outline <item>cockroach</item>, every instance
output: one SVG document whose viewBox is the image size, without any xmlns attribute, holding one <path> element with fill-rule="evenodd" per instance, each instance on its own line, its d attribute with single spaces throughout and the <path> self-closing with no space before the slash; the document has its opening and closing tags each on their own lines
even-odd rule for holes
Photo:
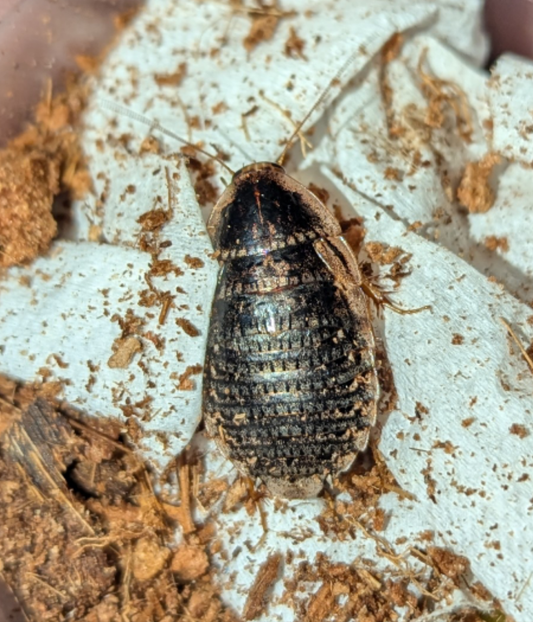
<svg viewBox="0 0 533 622">
<path fill-rule="evenodd" d="M 380 393 L 375 358 L 375 342 L 366 294 L 374 292 L 363 279 L 356 258 L 341 233 L 340 225 L 325 204 L 282 168 L 284 157 L 314 109 L 321 103 L 351 59 L 348 60 L 298 125 L 277 161 L 252 163 L 234 173 L 231 181 L 214 207 L 207 226 L 220 266 L 207 341 L 203 382 L 203 408 L 205 427 L 220 449 L 245 477 L 262 480 L 272 494 L 288 498 L 309 498 L 319 495 L 327 478 L 346 470 L 367 444 L 371 427 L 375 424 Z M 155 123 L 149 125 L 217 160 L 228 170 L 227 164 Z M 147 124 L 144 116 L 129 112 L 129 116 Z M 379 299 L 404 314 L 420 310 L 399 310 L 383 298 Z"/>
<path fill-rule="evenodd" d="M 346 469 L 367 445 L 370 427 L 375 423 L 379 392 L 372 327 L 357 261 L 342 235 L 338 221 L 320 201 L 277 163 L 261 162 L 239 169 L 215 206 L 207 226 L 221 264 L 213 305 L 204 367 L 203 398 L 205 427 L 223 453 L 245 475 L 262 480 L 273 494 L 289 498 L 312 497 L 319 493 L 327 476 Z"/>
</svg>

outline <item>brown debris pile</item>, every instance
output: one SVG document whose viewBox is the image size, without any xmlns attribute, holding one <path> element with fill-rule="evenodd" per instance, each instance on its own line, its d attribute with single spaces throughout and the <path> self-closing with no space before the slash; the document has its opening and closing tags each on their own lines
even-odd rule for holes
<svg viewBox="0 0 533 622">
<path fill-rule="evenodd" d="M 412 257 L 410 253 L 405 252 L 402 248 L 388 245 L 378 242 L 369 242 L 364 244 L 364 249 L 372 262 L 380 266 L 391 266 L 386 277 L 395 283 L 396 286 L 399 285 L 400 280 L 410 274 L 409 263 Z M 378 285 L 377 290 L 381 289 Z"/>
<path fill-rule="evenodd" d="M 42 102 L 36 107 L 34 123 L 0 152 L 0 265 L 5 267 L 28 262 L 47 249 L 58 229 L 52 214 L 53 201 L 58 194 L 64 193 L 73 198 L 81 197 L 89 189 L 90 179 L 83 160 L 77 132 L 73 129 L 85 104 L 86 94 L 85 87 L 78 83 L 72 82 L 64 93 L 52 97 L 51 90 Z"/>
<path fill-rule="evenodd" d="M 247 52 L 253 51 L 261 42 L 268 41 L 272 39 L 279 23 L 282 18 L 290 17 L 296 14 L 294 11 L 282 11 L 278 6 L 277 1 L 267 4 L 263 0 L 259 0 L 257 8 L 247 6 L 240 0 L 232 0 L 231 5 L 235 13 L 244 13 L 248 14 L 251 20 L 250 29 L 243 41 L 243 45 Z"/>
<path fill-rule="evenodd" d="M 213 205 L 219 197 L 219 192 L 210 180 L 215 176 L 215 168 L 212 162 L 202 162 L 194 157 L 190 157 L 188 168 L 193 177 L 195 193 L 198 201 L 201 206 Z M 191 153 L 186 147 L 181 151 L 187 155 Z"/>
<path fill-rule="evenodd" d="M 155 207 L 141 215 L 137 221 L 141 226 L 142 232 L 139 239 L 139 247 L 142 251 L 150 253 L 152 259 L 149 270 L 145 275 L 145 280 L 149 288 L 141 291 L 140 298 L 140 306 L 150 307 L 159 306 L 160 310 L 158 321 L 160 325 L 164 324 L 175 297 L 169 290 L 161 290 L 154 285 L 153 278 L 165 276 L 170 273 L 180 276 L 184 272 L 169 260 L 160 259 L 160 252 L 172 242 L 160 239 L 161 228 L 173 218 L 171 177 L 175 180 L 180 176 L 176 170 L 170 171 L 168 166 L 165 170 L 167 190 L 167 208 Z"/>
<path fill-rule="evenodd" d="M 322 530 L 326 533 L 333 534 L 339 539 L 353 538 L 354 530 L 363 527 L 359 521 L 364 517 L 365 525 L 378 532 L 383 530 L 385 526 L 385 515 L 382 509 L 378 507 L 379 497 L 389 492 L 394 492 L 401 497 L 410 498 L 410 493 L 402 490 L 387 466 L 376 445 L 375 439 L 371 439 L 370 446 L 370 451 L 359 454 L 354 464 L 348 472 L 340 475 L 334 482 L 334 486 L 340 492 L 347 492 L 351 497 L 351 502 L 332 500 L 327 510 L 323 512 L 319 519 Z"/>
<path fill-rule="evenodd" d="M 335 620 L 335 622 L 348 622 L 353 619 L 362 622 L 393 622 L 399 619 L 395 606 L 408 606 L 413 609 L 416 607 L 416 597 L 410 593 L 402 580 L 385 582 L 376 574 L 361 566 L 330 562 L 324 555 L 318 554 L 315 565 L 303 561 L 293 579 L 288 586 L 294 600 L 295 607 L 304 622 L 322 622 L 326 620 Z M 297 596 L 303 594 L 298 588 L 301 583 L 321 581 L 320 586 L 309 599 L 302 600 Z"/>
<path fill-rule="evenodd" d="M 461 583 L 466 587 L 464 578 L 468 570 L 468 563 L 465 558 L 435 547 L 429 547 L 427 553 L 412 549 L 410 554 L 427 565 L 424 571 L 415 572 L 408 562 L 408 557 L 394 555 L 392 550 L 381 549 L 380 554 L 388 555 L 389 560 L 397 564 L 397 572 L 384 573 L 376 569 L 373 560 L 360 559 L 351 564 L 331 562 L 326 555 L 318 553 L 314 561 L 302 561 L 291 579 L 285 581 L 285 591 L 282 600 L 294 608 L 299 615 L 298 619 L 307 622 L 349 622 L 353 620 L 360 622 L 397 622 L 400 618 L 396 608 L 407 609 L 400 619 L 414 622 L 425 615 L 435 611 L 435 603 L 442 600 L 449 601 L 453 589 Z M 499 605 L 483 587 L 475 583 L 471 588 L 472 594 L 481 601 L 486 601 L 489 612 L 468 607 L 451 615 L 450 622 L 506 622 L 507 618 L 500 612 Z M 313 592 L 309 597 L 309 585 L 315 585 Z"/>
<path fill-rule="evenodd" d="M 394 166 L 387 166 L 384 171 L 385 178 L 398 182 L 404 181 L 420 169 L 433 166 L 431 160 L 423 157 L 421 150 L 422 145 L 428 146 L 433 155 L 435 164 L 439 172 L 443 190 L 450 201 L 456 200 L 471 212 L 488 211 L 494 200 L 494 195 L 489 183 L 489 179 L 498 156 L 490 152 L 480 161 L 467 164 L 460 184 L 451 179 L 449 167 L 437 147 L 440 137 L 447 145 L 452 134 L 457 136 L 462 143 L 471 144 L 474 131 L 474 124 L 468 96 L 460 86 L 453 81 L 440 79 L 425 68 L 427 49 L 420 54 L 416 70 L 420 91 L 427 104 L 422 107 L 412 103 L 399 110 L 394 101 L 395 95 L 389 74 L 388 65 L 398 57 L 402 49 L 403 37 L 397 33 L 383 46 L 381 54 L 380 79 L 381 100 L 386 116 L 388 139 L 385 143 L 388 152 L 397 154 L 410 163 L 409 170 L 403 171 Z M 367 155 L 369 161 L 378 161 L 379 157 L 375 151 Z M 413 223 L 413 230 L 421 223 Z"/>
<path fill-rule="evenodd" d="M 468 163 L 465 168 L 464 173 L 457 190 L 457 197 L 462 206 L 467 208 L 470 213 L 483 213 L 488 211 L 492 206 L 495 199 L 495 195 L 489 181 L 494 167 L 500 163 L 501 159 L 499 155 L 494 153 L 489 153 L 483 157 L 480 161 Z"/>
<path fill-rule="evenodd" d="M 91 421 L 91 427 L 54 407 L 44 399 L 31 400 L 31 391 L 20 391 L 11 383 L 0 388 L 9 390 L 10 395 L 0 399 L 0 556 L 3 576 L 12 589 L 29 620 L 83 620 L 89 622 L 121 622 L 126 619 L 137 622 L 193 620 L 200 622 L 233 621 L 233 614 L 222 607 L 209 562 L 208 542 L 213 539 L 214 531 L 210 526 L 196 527 L 186 507 L 174 507 L 159 501 L 152 491 L 148 474 L 137 458 L 121 441 L 121 427 L 114 421 Z M 175 545 L 174 531 L 187 515 L 187 528 L 182 543 Z"/>
<path fill-rule="evenodd" d="M 422 91 L 428 102 L 425 121 L 426 125 L 430 128 L 440 128 L 444 126 L 451 111 L 454 116 L 456 129 L 460 137 L 466 142 L 471 142 L 473 129 L 470 107 L 467 96 L 461 88 L 455 83 L 437 78 L 422 70 L 427 56 L 427 50 L 421 54 L 418 65 L 418 74 L 420 78 Z"/>
<path fill-rule="evenodd" d="M 283 600 L 291 603 L 306 622 L 321 622 L 327 620 L 346 622 L 356 619 L 360 622 L 393 622 L 399 619 L 396 608 L 408 607 L 405 620 L 417 620 L 419 616 L 434 610 L 435 603 L 447 599 L 456 588 L 470 591 L 475 599 L 487 602 L 487 609 L 498 611 L 499 605 L 482 585 L 470 581 L 469 559 L 450 551 L 432 545 L 433 536 L 432 532 L 419 534 L 421 548 L 407 545 L 407 538 L 392 545 L 381 533 L 385 529 L 388 518 L 379 505 L 381 495 L 392 492 L 406 501 L 413 498 L 410 493 L 401 489 L 379 452 L 373 437 L 369 452 L 360 454 L 351 470 L 334 481 L 334 487 L 339 493 L 350 494 L 351 501 L 332 499 L 318 520 L 325 535 L 333 540 L 342 541 L 362 537 L 374 540 L 377 556 L 386 559 L 393 569 L 381 573 L 375 568 L 377 560 L 369 559 L 356 560 L 352 565 L 331 562 L 324 554 L 318 554 L 315 560 L 301 561 L 293 578 L 285 581 L 285 592 Z M 469 608 L 465 620 L 475 622 L 492 619 L 489 614 L 481 613 Z M 309 597 L 309 584 L 319 585 Z M 399 554 L 397 547 L 405 544 L 405 550 Z"/>
<path fill-rule="evenodd" d="M 388 75 L 388 65 L 400 54 L 404 41 L 403 35 L 399 33 L 395 33 L 384 45 L 381 51 L 380 82 L 380 88 L 382 101 L 385 111 L 389 138 L 393 139 L 402 135 L 404 130 L 397 120 L 393 105 L 393 92 Z"/>
</svg>

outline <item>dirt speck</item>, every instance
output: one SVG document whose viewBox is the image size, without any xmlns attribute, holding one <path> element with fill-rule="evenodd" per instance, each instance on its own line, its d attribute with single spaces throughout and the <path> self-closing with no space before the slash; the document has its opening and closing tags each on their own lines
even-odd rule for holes
<svg viewBox="0 0 533 622">
<path fill-rule="evenodd" d="M 403 178 L 402 172 L 398 169 L 393 167 L 387 167 L 384 172 L 384 176 L 386 180 L 387 179 L 395 181 L 401 181 Z"/>
<path fill-rule="evenodd" d="M 112 346 L 114 352 L 108 361 L 108 366 L 111 368 L 118 368 L 123 369 L 129 366 L 135 354 L 143 349 L 140 342 L 140 340 L 131 335 L 122 339 L 116 339 Z"/>
<path fill-rule="evenodd" d="M 196 328 L 192 322 L 185 318 L 176 318 L 175 322 L 185 333 L 191 337 L 196 337 L 200 335 L 200 331 Z"/>
<path fill-rule="evenodd" d="M 307 59 L 304 53 L 305 41 L 299 37 L 295 29 L 291 27 L 289 32 L 289 36 L 285 44 L 285 55 L 293 58 L 300 57 L 298 58 Z"/>
<path fill-rule="evenodd" d="M 516 423 L 515 423 L 510 426 L 509 430 L 511 434 L 519 436 L 519 438 L 523 439 L 529 435 L 529 431 L 528 430 L 524 425 Z"/>
<path fill-rule="evenodd" d="M 185 371 L 179 376 L 178 381 L 178 390 L 189 391 L 194 390 L 195 386 L 195 381 L 191 380 L 191 376 L 201 374 L 203 367 L 199 364 L 193 365 L 187 367 Z"/>
<path fill-rule="evenodd" d="M 374 262 L 380 265 L 385 265 L 394 263 L 404 252 L 401 248 L 386 245 L 376 242 L 368 242 L 364 247 L 370 258 Z"/>
<path fill-rule="evenodd" d="M 181 62 L 174 72 L 165 74 L 159 73 L 154 74 L 154 79 L 156 83 L 160 86 L 178 86 L 182 81 L 186 75 L 187 71 L 187 65 L 185 62 Z"/>
<path fill-rule="evenodd" d="M 185 263 L 191 268 L 194 269 L 198 269 L 203 267 L 204 266 L 204 262 L 201 258 L 193 257 L 187 254 L 184 258 Z"/>
<path fill-rule="evenodd" d="M 142 142 L 139 149 L 140 154 L 146 153 L 159 154 L 161 151 L 161 146 L 159 141 L 155 137 L 151 136 L 147 136 Z"/>
<path fill-rule="evenodd" d="M 508 252 L 509 248 L 508 238 L 504 236 L 499 237 L 494 235 L 492 235 L 485 238 L 484 243 L 487 248 L 492 251 L 501 250 L 502 253 Z"/>
<path fill-rule="evenodd" d="M 262 42 L 271 40 L 277 27 L 279 20 L 278 15 L 257 13 L 251 16 L 252 20 L 249 32 L 243 40 L 243 44 L 248 53 L 250 52 Z"/>
<path fill-rule="evenodd" d="M 153 209 L 143 214 L 139 217 L 137 221 L 141 226 L 144 231 L 154 231 L 162 227 L 170 218 L 170 214 L 168 210 L 160 209 Z"/>
</svg>

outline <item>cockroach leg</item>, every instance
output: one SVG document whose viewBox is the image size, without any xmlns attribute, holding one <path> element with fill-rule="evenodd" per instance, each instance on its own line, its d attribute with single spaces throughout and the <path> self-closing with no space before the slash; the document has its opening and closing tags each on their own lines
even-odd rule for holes
<svg viewBox="0 0 533 622">
<path fill-rule="evenodd" d="M 253 505 L 258 509 L 260 516 L 261 523 L 263 530 L 263 535 L 261 539 L 261 543 L 266 535 L 268 528 L 265 510 L 263 506 L 262 501 L 266 495 L 263 493 L 258 491 L 255 486 L 253 479 L 249 477 L 245 477 L 245 481 L 248 489 L 248 496 Z"/>
<path fill-rule="evenodd" d="M 367 297 L 371 299 L 379 310 L 380 308 L 385 306 L 397 313 L 403 315 L 409 315 L 432 309 L 432 305 L 425 305 L 421 307 L 413 309 L 406 309 L 396 306 L 390 299 L 387 292 L 381 290 L 379 286 L 375 284 L 371 284 L 370 280 L 364 280 L 361 284 L 361 288 Z"/>
</svg>

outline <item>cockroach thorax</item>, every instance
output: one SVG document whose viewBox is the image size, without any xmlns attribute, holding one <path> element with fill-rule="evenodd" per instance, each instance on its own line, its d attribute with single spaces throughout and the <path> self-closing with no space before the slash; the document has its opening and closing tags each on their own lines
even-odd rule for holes
<svg viewBox="0 0 533 622">
<path fill-rule="evenodd" d="M 223 259 L 256 254 L 264 254 L 265 249 L 276 250 L 320 238 L 340 235 L 340 228 L 336 220 L 315 195 L 299 182 L 285 172 L 280 165 L 268 162 L 261 162 L 245 166 L 234 174 L 232 181 L 226 189 L 215 206 L 208 223 L 208 230 L 215 249 L 220 251 Z"/>
</svg>

